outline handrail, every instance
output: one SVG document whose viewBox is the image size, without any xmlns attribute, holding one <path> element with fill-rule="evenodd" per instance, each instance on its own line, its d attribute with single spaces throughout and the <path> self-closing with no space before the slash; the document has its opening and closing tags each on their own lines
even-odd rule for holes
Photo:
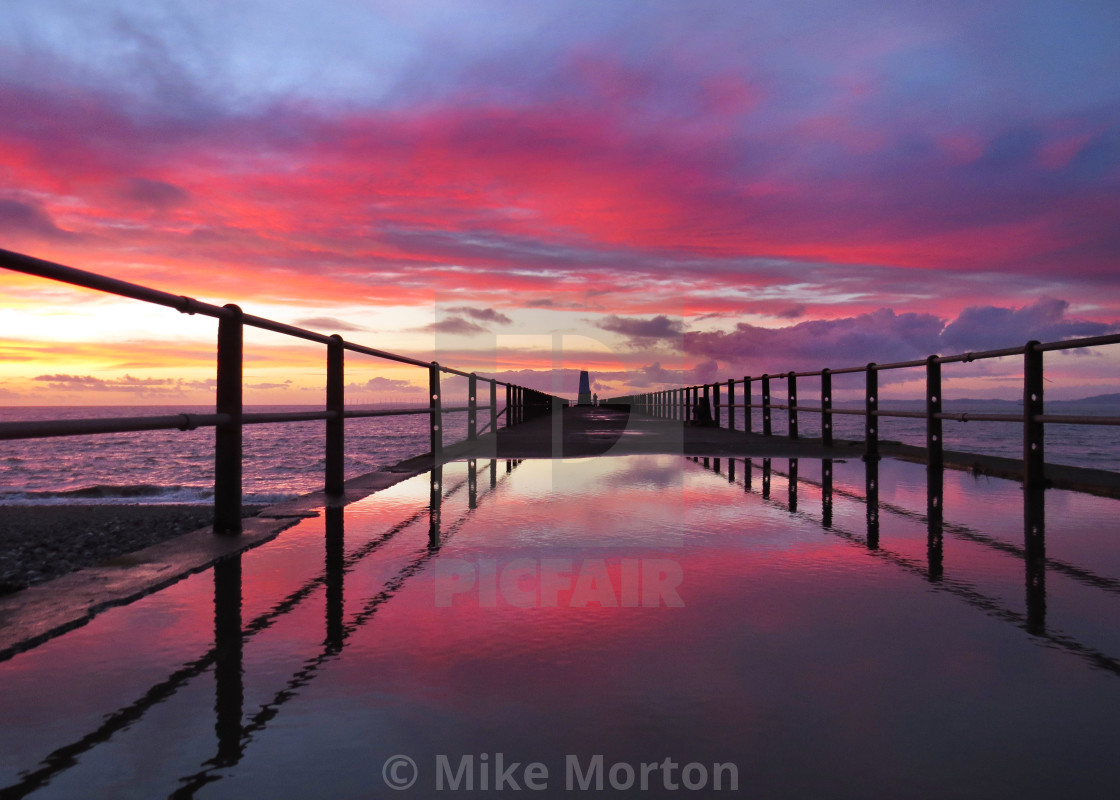
<svg viewBox="0 0 1120 800">
<path fill-rule="evenodd" d="M 939 469 L 943 463 L 942 420 L 1022 423 L 1023 427 L 1024 483 L 1028 488 L 1045 486 L 1044 435 L 1045 424 L 1120 425 L 1120 417 L 1067 414 L 1045 414 L 1043 400 L 1044 381 L 1042 353 L 1095 347 L 1120 343 L 1120 333 L 1042 343 L 1034 340 L 1019 346 L 947 355 L 931 355 L 924 359 L 798 372 L 793 371 L 676 388 L 614 398 L 607 403 L 630 405 L 632 409 L 659 417 L 686 422 L 710 422 L 721 425 L 721 409 L 728 409 L 728 428 L 735 430 L 735 409 L 744 408 L 744 431 L 750 433 L 752 426 L 751 409 L 762 409 L 762 435 L 772 436 L 771 410 L 788 410 L 788 438 L 798 439 L 798 411 L 821 414 L 822 444 L 833 446 L 832 416 L 840 414 L 866 417 L 864 444 L 866 459 L 878 459 L 878 430 L 874 419 L 882 417 L 914 418 L 927 420 L 926 451 L 931 468 Z M 948 412 L 942 411 L 941 364 L 964 363 L 1018 355 L 1024 359 L 1023 412 L 1019 414 Z M 878 403 L 878 372 L 925 367 L 926 372 L 925 411 L 879 409 Z M 832 405 L 832 375 L 860 373 L 866 376 L 863 409 L 837 408 Z M 797 401 L 796 379 L 820 377 L 820 405 L 803 405 Z M 771 402 L 770 379 L 786 380 L 788 403 Z M 761 383 L 762 404 L 751 402 L 751 385 Z M 743 388 L 743 403 L 735 403 L 735 386 Z M 720 396 L 723 385 L 727 391 L 727 402 L 722 404 Z"/>
<path fill-rule="evenodd" d="M 217 305 L 0 248 L 0 268 L 174 309 L 181 313 L 218 319 L 216 413 L 99 419 L 61 420 L 0 423 L 0 440 L 8 440 L 171 429 L 190 430 L 202 427 L 215 427 L 215 453 L 214 532 L 236 534 L 241 531 L 242 427 L 247 424 L 266 424 L 323 420 L 327 422 L 325 491 L 332 495 L 342 494 L 344 478 L 344 420 L 349 418 L 429 414 L 431 453 L 437 464 L 443 453 L 443 413 L 468 413 L 468 442 L 478 438 L 478 380 L 490 384 L 488 429 L 496 433 L 499 417 L 504 415 L 507 428 L 567 404 L 566 400 L 533 389 L 405 355 L 382 350 L 260 316 L 244 313 L 237 305 Z M 264 413 L 243 412 L 243 330 L 246 326 L 327 345 L 326 409 L 322 411 Z M 344 399 L 344 355 L 347 351 L 428 369 L 428 408 L 383 410 L 346 410 Z M 440 381 L 441 373 L 465 377 L 469 382 L 467 406 L 442 407 Z M 499 414 L 496 387 L 505 386 L 505 407 Z"/>
</svg>

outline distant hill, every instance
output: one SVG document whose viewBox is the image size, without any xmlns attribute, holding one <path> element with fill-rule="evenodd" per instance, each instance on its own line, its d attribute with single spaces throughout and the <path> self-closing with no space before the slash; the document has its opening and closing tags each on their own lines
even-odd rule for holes
<svg viewBox="0 0 1120 800">
<path fill-rule="evenodd" d="M 1047 410 L 1062 409 L 1104 410 L 1120 412 L 1120 393 L 1110 393 L 1069 400 L 1046 399 L 1045 403 Z M 946 398 L 943 402 L 943 410 L 956 412 L 973 410 L 995 412 L 1005 409 L 1015 411 L 1021 408 L 1021 400 L 1017 400 L 963 397 L 965 398 Z M 923 399 L 883 399 L 880 404 L 885 408 L 909 409 L 926 407 Z M 860 407 L 849 402 L 842 405 L 846 407 Z"/>
<path fill-rule="evenodd" d="M 1056 405 L 1060 404 L 1065 405 L 1081 405 L 1120 406 L 1120 392 L 1116 393 L 1102 394 L 1074 400 L 1063 401 L 1055 400 L 1051 404 Z"/>
</svg>

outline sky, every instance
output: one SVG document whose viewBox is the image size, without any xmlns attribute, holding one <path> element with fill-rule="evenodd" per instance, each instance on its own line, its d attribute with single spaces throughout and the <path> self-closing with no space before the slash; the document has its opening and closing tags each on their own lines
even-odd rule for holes
<svg viewBox="0 0 1120 800">
<path fill-rule="evenodd" d="M 273 0 L 6 0 L 0 39 L 0 246 L 321 331 L 574 397 L 579 369 L 589 369 L 602 397 L 716 379 L 897 360 L 1119 331 L 1120 316 L 1120 6 L 1113 0 L 908 2 L 892 0 L 670 2 Z M 0 405 L 213 402 L 213 322 L 0 270 Z M 323 350 L 262 333 L 248 336 L 246 372 L 251 402 L 321 403 Z M 1120 390 L 1120 354 L 1113 349 L 1047 356 L 1048 396 L 1073 397 Z M 423 370 L 350 358 L 348 396 L 363 403 L 420 398 Z M 946 395 L 1015 397 L 1022 368 L 1013 359 L 948 371 Z M 889 379 L 883 392 L 914 397 L 918 373 Z"/>
</svg>

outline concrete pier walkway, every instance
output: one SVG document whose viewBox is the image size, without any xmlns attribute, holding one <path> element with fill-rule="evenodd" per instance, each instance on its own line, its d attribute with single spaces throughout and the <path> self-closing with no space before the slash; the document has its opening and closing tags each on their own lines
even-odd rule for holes
<svg viewBox="0 0 1120 800">
<path fill-rule="evenodd" d="M 568 407 L 561 414 L 541 417 L 510 428 L 500 428 L 496 435 L 480 441 L 477 449 L 488 457 L 510 459 L 631 455 L 636 454 L 678 454 L 692 456 L 786 458 L 841 458 L 860 454 L 849 452 L 851 448 L 825 448 L 818 442 L 793 440 L 783 437 L 769 437 L 714 427 L 693 427 L 679 421 L 654 418 L 615 408 L 599 407 Z"/>
</svg>

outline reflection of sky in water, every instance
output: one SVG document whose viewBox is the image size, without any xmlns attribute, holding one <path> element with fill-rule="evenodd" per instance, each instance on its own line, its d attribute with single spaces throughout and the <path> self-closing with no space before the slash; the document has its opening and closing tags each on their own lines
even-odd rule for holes
<svg viewBox="0 0 1120 800">
<path fill-rule="evenodd" d="M 864 463 L 835 462 L 831 525 L 822 527 L 821 463 L 801 460 L 792 491 L 789 461 L 773 460 L 765 499 L 762 459 L 735 462 L 648 456 L 514 463 L 479 462 L 473 486 L 464 462 L 444 467 L 437 547 L 430 547 L 429 478 L 414 478 L 349 506 L 342 517 L 347 570 L 339 599 L 337 571 L 324 580 L 325 541 L 336 542 L 333 519 L 311 519 L 242 558 L 242 681 L 214 678 L 213 572 L 192 577 L 0 666 L 0 782 L 8 786 L 58 748 L 71 745 L 75 766 L 44 769 L 49 781 L 38 796 L 166 796 L 182 785 L 205 797 L 383 796 L 380 767 L 391 754 L 409 754 L 423 770 L 414 795 L 432 791 L 434 756 L 503 752 L 509 760 L 545 763 L 552 791 L 563 788 L 565 756 L 603 754 L 606 764 L 662 761 L 738 764 L 741 790 L 759 797 L 997 797 L 1100 796 L 1111 783 L 1114 711 L 1120 698 L 1120 631 L 1115 623 L 1120 587 L 1120 547 L 1112 534 L 1117 501 L 1049 491 L 1043 628 L 1028 634 L 1020 488 L 1015 483 L 946 472 L 943 579 L 930 582 L 923 466 L 883 461 L 879 470 L 879 547 L 868 549 Z M 554 605 L 523 608 L 483 592 L 484 571 L 512 565 L 572 564 Z M 681 608 L 625 605 L 626 562 L 679 565 Z M 574 584 L 588 568 L 604 577 L 624 607 L 571 607 Z M 441 569 L 455 564 L 475 567 L 477 582 L 438 607 Z M 539 588 L 531 577 L 515 584 L 521 593 Z M 228 748 L 215 764 L 219 733 Z"/>
</svg>

